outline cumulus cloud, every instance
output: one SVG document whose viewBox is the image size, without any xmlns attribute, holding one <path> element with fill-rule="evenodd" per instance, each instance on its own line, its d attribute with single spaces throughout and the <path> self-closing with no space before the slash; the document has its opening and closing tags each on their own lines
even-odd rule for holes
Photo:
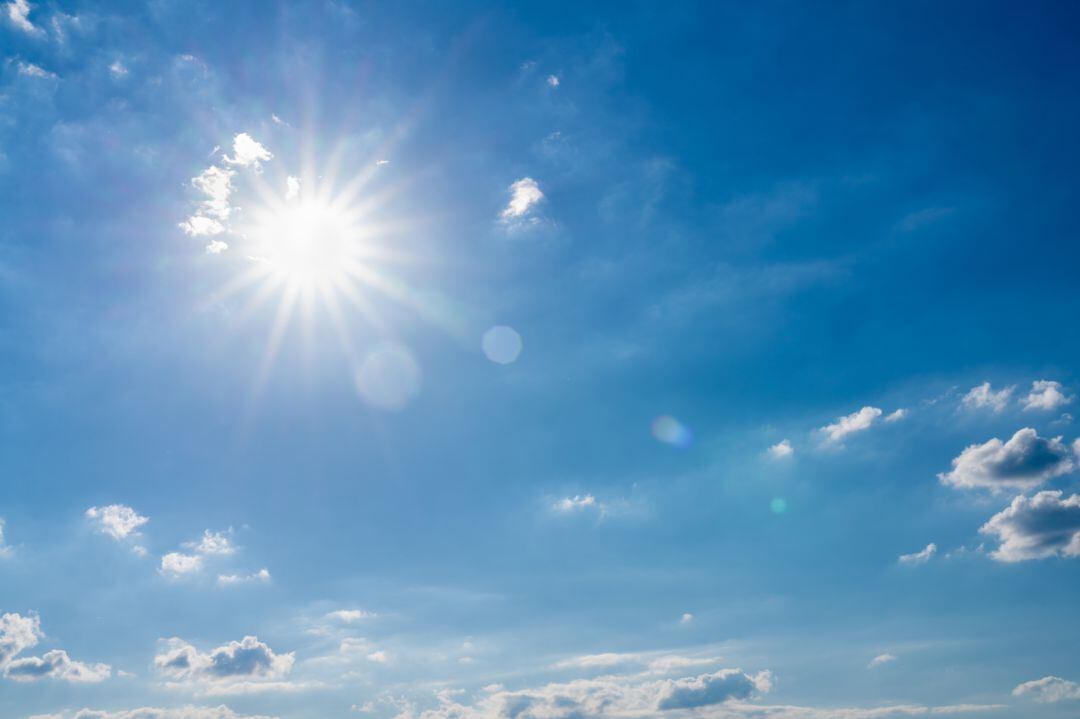
<svg viewBox="0 0 1080 719">
<path fill-rule="evenodd" d="M 215 707 L 207 707 L 187 706 L 171 708 L 143 707 L 129 710 L 109 711 L 82 709 L 73 713 L 67 712 L 31 717 L 31 719 L 277 719 L 266 715 L 244 715 L 238 714 L 226 706 L 222 705 Z"/>
<path fill-rule="evenodd" d="M 201 569 L 203 565 L 203 558 L 199 555 L 180 553 L 182 552 L 171 552 L 162 556 L 159 571 L 166 576 L 177 577 L 189 574 L 197 571 Z"/>
<path fill-rule="evenodd" d="M 263 682 L 278 690 L 279 680 L 287 676 L 292 670 L 295 658 L 293 653 L 277 654 L 267 645 L 254 636 L 245 636 L 240 642 L 233 641 L 204 653 L 189 643 L 179 638 L 163 640 L 161 649 L 154 659 L 154 666 L 161 675 L 170 681 L 185 684 L 202 685 L 206 693 L 213 694 L 231 693 L 238 694 L 256 692 Z"/>
<path fill-rule="evenodd" d="M 1059 438 L 1040 438 L 1033 428 L 1019 429 L 1006 443 L 996 437 L 980 445 L 972 445 L 964 449 L 960 455 L 952 460 L 953 470 L 937 475 L 942 483 L 959 488 L 984 488 L 996 491 L 1007 489 L 1031 489 L 1054 477 L 1073 471 L 1076 465 L 1067 446 Z"/>
<path fill-rule="evenodd" d="M 970 409 L 979 409 L 988 408 L 995 412 L 1000 413 L 1005 409 L 1016 387 L 1010 386 L 994 392 L 990 382 L 985 382 L 968 391 L 961 400 L 963 407 Z"/>
<path fill-rule="evenodd" d="M 599 509 L 599 504 L 594 496 L 590 494 L 576 496 L 563 498 L 554 503 L 552 508 L 557 512 L 562 513 L 568 513 L 592 509 Z"/>
<path fill-rule="evenodd" d="M 908 409 L 900 408 L 883 417 L 885 422 L 891 423 L 903 420 L 908 416 L 909 412 Z"/>
<path fill-rule="evenodd" d="M 29 19 L 29 15 L 33 7 L 25 0 L 13 0 L 4 4 L 4 10 L 9 22 L 16 28 L 23 32 L 33 35 L 39 35 L 43 34 L 42 29 L 34 25 Z"/>
<path fill-rule="evenodd" d="M 781 459 L 789 457 L 794 454 L 794 449 L 789 440 L 784 438 L 782 441 L 769 447 L 767 451 L 770 456 L 775 459 Z"/>
<path fill-rule="evenodd" d="M 1063 499 L 1062 491 L 1042 491 L 1031 497 L 1021 495 L 1014 498 L 1009 506 L 994 516 L 979 530 L 983 533 L 995 536 L 1000 544 L 997 550 L 991 552 L 991 556 L 999 561 L 1010 562 L 1049 558 L 1054 556 L 1075 557 L 1080 556 L 1080 495 L 1075 494 Z"/>
<path fill-rule="evenodd" d="M 179 225 L 182 230 L 187 234 L 191 236 L 212 235 L 223 233 L 226 227 L 219 221 L 213 218 L 199 215 L 193 215 Z"/>
<path fill-rule="evenodd" d="M 924 564 L 930 560 L 937 552 L 937 546 L 933 543 L 929 543 L 923 550 L 914 553 L 901 555 L 898 560 L 901 564 L 910 565 L 915 565 Z"/>
<path fill-rule="evenodd" d="M 560 86 L 561 82 L 559 77 L 553 74 L 547 77 L 546 80 L 547 84 L 552 88 L 556 88 Z"/>
<path fill-rule="evenodd" d="M 85 511 L 85 515 L 97 528 L 99 532 L 106 534 L 117 540 L 121 540 L 137 533 L 139 528 L 149 522 L 149 518 L 138 514 L 134 509 L 128 506 L 119 504 L 113 504 L 101 507 L 92 507 Z"/>
<path fill-rule="evenodd" d="M 226 242 L 214 239 L 210 241 L 205 247 L 205 252 L 208 254 L 219 254 L 227 250 L 229 246 Z"/>
<path fill-rule="evenodd" d="M 88 664 L 71 659 L 63 649 L 52 650 L 39 657 L 21 657 L 22 651 L 35 647 L 43 635 L 37 615 L 23 616 L 17 613 L 8 613 L 0 617 L 0 668 L 5 678 L 15 681 L 26 682 L 50 678 L 76 683 L 93 683 L 102 681 L 110 676 L 112 668 L 105 664 Z"/>
<path fill-rule="evenodd" d="M 869 429 L 877 419 L 884 413 L 880 408 L 865 406 L 858 411 L 840 418 L 834 423 L 824 426 L 820 430 L 826 437 L 826 441 L 832 443 L 839 443 L 848 435 Z"/>
<path fill-rule="evenodd" d="M 225 157 L 226 162 L 230 164 L 247 167 L 258 170 L 261 162 L 267 161 L 273 158 L 272 153 L 256 140 L 246 133 L 239 133 L 234 137 L 233 146 L 233 157 Z"/>
<path fill-rule="evenodd" d="M 737 669 L 725 669 L 717 672 L 696 677 L 668 681 L 657 703 L 657 708 L 661 710 L 694 708 L 719 704 L 732 699 L 745 699 L 756 693 L 766 693 L 771 687 L 771 675 L 767 670 L 754 675 L 748 675 Z"/>
<path fill-rule="evenodd" d="M 867 668 L 872 669 L 897 660 L 896 656 L 888 653 L 884 653 L 873 658 L 868 664 Z"/>
<path fill-rule="evenodd" d="M 50 650 L 40 657 L 31 657 L 15 659 L 4 668 L 4 676 L 15 681 L 27 682 L 48 678 L 53 678 L 75 683 L 98 683 L 109 677 L 111 673 L 111 666 L 104 664 L 89 664 L 72 660 L 64 650 Z"/>
<path fill-rule="evenodd" d="M 212 532 L 209 530 L 204 530 L 203 536 L 199 541 L 185 543 L 184 546 L 193 550 L 200 555 L 230 555 L 234 553 L 235 549 L 228 535 L 223 532 Z"/>
<path fill-rule="evenodd" d="M 229 586 L 256 582 L 267 583 L 271 580 L 271 576 L 267 568 L 263 568 L 251 574 L 243 575 L 231 574 L 218 576 L 218 584 L 224 586 Z"/>
<path fill-rule="evenodd" d="M 1022 683 L 1013 690 L 1012 694 L 1017 697 L 1026 696 L 1031 698 L 1040 703 L 1052 703 L 1067 700 L 1080 700 L 1080 687 L 1077 683 L 1054 676 L 1047 676 L 1040 679 Z"/>
<path fill-rule="evenodd" d="M 1052 411 L 1073 401 L 1073 396 L 1068 396 L 1063 392 L 1061 383 L 1056 381 L 1040 380 L 1032 382 L 1032 390 L 1021 400 L 1025 411 L 1038 410 Z"/>
<path fill-rule="evenodd" d="M 544 200 L 545 196 L 539 187 L 537 181 L 529 177 L 524 177 L 511 184 L 510 188 L 511 198 L 507 206 L 502 211 L 500 215 L 504 220 L 511 220 L 524 217 L 532 211 L 535 206 Z"/>
</svg>

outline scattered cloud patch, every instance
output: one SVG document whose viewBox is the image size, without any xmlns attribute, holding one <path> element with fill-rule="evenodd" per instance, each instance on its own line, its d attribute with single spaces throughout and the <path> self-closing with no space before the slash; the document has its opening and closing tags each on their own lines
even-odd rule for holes
<svg viewBox="0 0 1080 719">
<path fill-rule="evenodd" d="M 301 185 L 299 177 L 291 176 L 286 177 L 286 194 L 285 196 L 286 200 L 292 200 L 299 197 Z"/>
<path fill-rule="evenodd" d="M 782 459 L 790 457 L 794 454 L 794 449 L 789 440 L 784 438 L 782 441 L 769 447 L 767 451 L 768 455 L 775 459 Z"/>
<path fill-rule="evenodd" d="M 1080 495 L 1075 494 L 1063 499 L 1062 491 L 1041 491 L 1031 497 L 1021 495 L 1014 498 L 1009 506 L 994 516 L 980 529 L 982 533 L 995 536 L 999 542 L 999 547 L 990 554 L 994 559 L 1005 562 L 1014 562 L 1055 557 L 1080 557 Z"/>
<path fill-rule="evenodd" d="M 10 24 L 22 32 L 32 35 L 38 36 L 42 35 L 44 31 L 32 23 L 29 17 L 33 7 L 27 0 L 12 0 L 4 5 L 4 11 Z"/>
<path fill-rule="evenodd" d="M 235 548 L 227 534 L 223 532 L 212 532 L 209 530 L 204 530 L 203 537 L 196 542 L 188 542 L 182 546 L 194 550 L 197 554 L 205 556 L 212 555 L 230 555 L 236 552 Z"/>
<path fill-rule="evenodd" d="M 678 623 L 685 625 L 693 622 L 695 618 L 692 613 L 683 613 Z"/>
<path fill-rule="evenodd" d="M 232 574 L 224 574 L 218 576 L 218 584 L 222 586 L 233 586 L 241 584 L 258 583 L 267 583 L 271 581 L 271 576 L 267 568 L 262 568 L 256 572 L 244 575 Z"/>
<path fill-rule="evenodd" d="M 40 626 L 40 620 L 36 615 L 24 616 L 17 613 L 8 613 L 0 617 L 0 670 L 5 678 L 19 682 L 28 682 L 46 679 L 54 679 L 75 683 L 95 683 L 103 681 L 111 675 L 111 667 L 105 664 L 88 664 L 71 659 L 63 649 L 52 650 L 39 657 L 21 657 L 22 652 L 35 646 L 44 635 Z"/>
<path fill-rule="evenodd" d="M 1068 700 L 1080 700 L 1080 687 L 1077 683 L 1054 676 L 1047 676 L 1040 679 L 1022 683 L 1013 690 L 1012 695 L 1019 697 L 1028 697 L 1039 703 L 1053 703 Z"/>
<path fill-rule="evenodd" d="M 999 414 L 1005 409 L 1016 387 L 1011 385 L 995 392 L 989 382 L 985 382 L 968 391 L 961 400 L 962 405 L 968 409 L 990 409 Z"/>
<path fill-rule="evenodd" d="M 748 675 L 737 669 L 725 669 L 717 672 L 696 677 L 669 681 L 662 693 L 656 707 L 661 710 L 680 709 L 689 709 L 719 704 L 734 699 L 746 699 L 757 693 L 766 693 L 771 687 L 771 675 L 767 670 L 754 675 Z"/>
<path fill-rule="evenodd" d="M 884 653 L 875 657 L 868 663 L 867 668 L 872 669 L 879 667 L 885 664 L 893 662 L 897 660 L 896 656 L 888 653 Z"/>
<path fill-rule="evenodd" d="M 344 609 L 331 612 L 325 615 L 326 619 L 348 624 L 366 619 L 373 618 L 377 616 L 374 612 L 370 612 L 362 609 Z"/>
<path fill-rule="evenodd" d="M 869 429 L 884 412 L 879 408 L 866 406 L 856 412 L 839 418 L 835 423 L 824 426 L 820 430 L 826 437 L 827 443 L 839 444 L 849 435 Z"/>
<path fill-rule="evenodd" d="M 221 240 L 214 239 L 207 244 L 204 251 L 208 254 L 219 254 L 226 251 L 229 247 L 228 243 Z"/>
<path fill-rule="evenodd" d="M 120 59 L 118 59 L 109 65 L 110 74 L 115 78 L 121 78 L 129 74 L 129 71 Z"/>
<path fill-rule="evenodd" d="M 199 571 L 203 565 L 203 558 L 199 555 L 180 553 L 182 552 L 171 552 L 162 556 L 159 571 L 164 575 L 174 578 L 190 574 Z"/>
<path fill-rule="evenodd" d="M 901 421 L 907 417 L 909 413 L 908 409 L 900 408 L 884 417 L 884 421 L 890 423 Z"/>
<path fill-rule="evenodd" d="M 584 495 L 576 495 L 558 500 L 554 503 L 552 508 L 559 513 L 570 513 L 588 510 L 599 509 L 600 505 L 594 496 L 590 494 Z"/>
<path fill-rule="evenodd" d="M 268 161 L 273 158 L 273 154 L 259 142 L 246 133 L 239 133 L 234 137 L 233 146 L 233 156 L 224 158 L 227 163 L 259 170 L 261 166 L 261 162 Z"/>
<path fill-rule="evenodd" d="M 556 75 L 552 74 L 547 76 L 546 81 L 548 85 L 552 88 L 558 88 L 561 83 L 560 78 Z"/>
<path fill-rule="evenodd" d="M 5 521 L 0 518 L 0 559 L 11 555 L 12 550 L 10 546 L 6 543 L 4 531 L 5 527 Z"/>
<path fill-rule="evenodd" d="M 1033 428 L 1019 429 L 1006 443 L 996 437 L 980 445 L 972 445 L 964 449 L 960 455 L 952 460 L 952 470 L 938 475 L 941 483 L 959 488 L 980 488 L 998 491 L 1005 489 L 1031 489 L 1052 478 L 1073 471 L 1076 466 L 1068 447 L 1059 438 L 1040 438 Z"/>
<path fill-rule="evenodd" d="M 58 79 L 58 75 L 35 64 L 22 61 L 17 62 L 17 69 L 20 75 L 40 79 Z"/>
<path fill-rule="evenodd" d="M 114 504 L 101 507 L 92 507 L 85 511 L 85 515 L 97 528 L 99 532 L 106 534 L 117 540 L 121 540 L 137 533 L 139 528 L 149 522 L 149 518 L 138 514 L 134 509 L 128 506 L 119 504 Z"/>
<path fill-rule="evenodd" d="M 238 714 L 224 705 L 213 707 L 188 706 L 170 708 L 144 707 L 128 710 L 109 711 L 84 709 L 73 712 L 66 711 L 53 714 L 30 717 L 30 719 L 278 719 L 274 716 Z"/>
<path fill-rule="evenodd" d="M 910 566 L 924 564 L 930 560 L 937 552 L 938 549 L 935 543 L 929 543 L 923 550 L 914 553 L 901 555 L 898 560 L 901 564 Z"/>
<path fill-rule="evenodd" d="M 294 653 L 278 654 L 255 636 L 245 636 L 242 640 L 230 642 L 204 653 L 186 641 L 176 637 L 161 641 L 159 652 L 154 659 L 154 667 L 161 676 L 170 681 L 184 685 L 196 685 L 208 694 L 240 694 L 258 692 L 260 683 L 266 682 L 272 691 L 281 690 L 277 682 L 291 673 L 295 660 Z"/>
<path fill-rule="evenodd" d="M 1033 381 L 1031 391 L 1021 400 L 1025 411 L 1037 410 L 1052 411 L 1072 402 L 1074 398 L 1063 393 L 1061 382 L 1046 380 Z"/>
<path fill-rule="evenodd" d="M 509 188 L 511 196 L 508 205 L 500 212 L 500 217 L 506 221 L 523 218 L 534 211 L 535 207 L 545 199 L 545 195 L 540 189 L 537 181 L 529 177 L 524 177 L 512 183 Z"/>
</svg>

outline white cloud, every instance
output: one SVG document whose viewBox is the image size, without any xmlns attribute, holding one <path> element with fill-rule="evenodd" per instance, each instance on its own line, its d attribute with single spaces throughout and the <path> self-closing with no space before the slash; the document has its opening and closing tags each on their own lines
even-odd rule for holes
<svg viewBox="0 0 1080 719">
<path fill-rule="evenodd" d="M 1015 562 L 1059 556 L 1068 557 L 1080 557 L 1080 495 L 1075 494 L 1063 499 L 1062 491 L 1041 491 L 1031 497 L 1021 495 L 1014 498 L 1009 506 L 994 516 L 980 528 L 980 532 L 996 536 L 1000 544 L 997 550 L 990 553 L 993 558 L 1005 562 Z"/>
<path fill-rule="evenodd" d="M 1046 380 L 1033 381 L 1031 391 L 1022 400 L 1024 411 L 1037 410 L 1052 411 L 1073 401 L 1073 396 L 1067 396 L 1062 390 L 1061 382 Z"/>
<path fill-rule="evenodd" d="M 535 179 L 526 177 L 513 182 L 510 187 L 511 198 L 506 208 L 502 211 L 500 216 L 505 220 L 520 218 L 531 212 L 536 205 L 546 198 Z"/>
<path fill-rule="evenodd" d="M 20 75 L 42 79 L 56 79 L 59 77 L 56 74 L 41 67 L 33 63 L 28 63 L 20 60 L 17 64 L 17 68 Z"/>
<path fill-rule="evenodd" d="M 890 423 L 900 421 L 904 419 L 908 416 L 909 412 L 907 409 L 900 408 L 884 417 L 884 421 Z"/>
<path fill-rule="evenodd" d="M 339 621 L 345 623 L 351 623 L 365 619 L 376 617 L 376 614 L 362 609 L 345 609 L 331 612 L 325 615 L 325 619 Z"/>
<path fill-rule="evenodd" d="M 161 559 L 160 572 L 166 576 L 177 577 L 192 573 L 201 569 L 203 565 L 203 558 L 198 555 L 186 554 L 178 552 L 171 552 L 164 555 Z"/>
<path fill-rule="evenodd" d="M 898 560 L 901 564 L 910 565 L 917 565 L 926 563 L 936 554 L 937 550 L 936 544 L 930 543 L 922 550 L 918 552 L 909 554 L 901 555 Z"/>
<path fill-rule="evenodd" d="M 555 502 L 553 506 L 554 510 L 561 513 L 566 513 L 591 509 L 599 509 L 599 504 L 594 496 L 590 494 L 584 495 L 576 495 L 572 497 L 567 497 Z"/>
<path fill-rule="evenodd" d="M 0 558 L 10 556 L 12 550 L 10 546 L 6 544 L 5 535 L 4 536 L 5 521 L 0 517 Z"/>
<path fill-rule="evenodd" d="M 836 422 L 823 427 L 819 430 L 825 434 L 828 442 L 838 443 L 851 434 L 869 429 L 882 414 L 882 409 L 874 407 L 866 406 L 856 412 L 839 418 Z"/>
<path fill-rule="evenodd" d="M 27 682 L 50 678 L 76 683 L 94 683 L 102 681 L 110 676 L 112 668 L 105 664 L 88 664 L 71 659 L 63 649 L 52 650 L 39 657 L 24 657 L 18 656 L 25 650 L 36 646 L 43 635 L 37 615 L 25 616 L 15 613 L 8 613 L 0 617 L 0 668 L 5 678 L 20 682 Z"/>
<path fill-rule="evenodd" d="M 216 165 L 209 167 L 191 181 L 191 185 L 208 197 L 201 204 L 200 213 L 223 220 L 227 220 L 231 213 L 229 199 L 233 189 L 231 182 L 235 174 L 232 170 L 221 168 Z"/>
<path fill-rule="evenodd" d="M 1025 682 L 1017 686 L 1012 693 L 1015 697 L 1029 696 L 1037 702 L 1042 703 L 1052 703 L 1067 700 L 1080 700 L 1080 687 L 1077 683 L 1054 676 L 1046 676 L 1041 679 Z"/>
<path fill-rule="evenodd" d="M 33 35 L 39 35 L 43 34 L 43 30 L 32 23 L 28 17 L 33 7 L 25 0 L 13 0 L 6 3 L 4 7 L 9 22 L 15 27 L 23 32 Z"/>
<path fill-rule="evenodd" d="M 559 77 L 553 74 L 547 76 L 546 81 L 550 87 L 555 88 L 559 87 L 561 83 Z"/>
<path fill-rule="evenodd" d="M 989 408 L 998 413 L 1002 412 L 1007 405 L 1016 386 L 1010 386 L 995 392 L 989 382 L 985 382 L 968 391 L 961 400 L 964 407 L 971 409 Z"/>
<path fill-rule="evenodd" d="M 114 504 L 101 507 L 92 507 L 85 511 L 85 516 L 96 524 L 98 531 L 107 534 L 117 540 L 121 540 L 137 533 L 138 528 L 149 522 L 149 518 L 138 514 L 134 509 L 128 506 L 119 504 Z"/>
<path fill-rule="evenodd" d="M 272 153 L 256 140 L 246 133 L 239 133 L 234 137 L 233 146 L 234 157 L 224 157 L 227 163 L 247 167 L 258 170 L 261 162 L 273 159 Z"/>
<path fill-rule="evenodd" d="M 127 68 L 120 59 L 118 59 L 109 65 L 109 70 L 113 77 L 118 78 L 126 76 L 129 72 Z"/>
<path fill-rule="evenodd" d="M 873 658 L 869 663 L 867 668 L 871 669 L 876 668 L 885 664 L 896 661 L 897 657 L 888 653 L 884 653 Z"/>
<path fill-rule="evenodd" d="M 267 583 L 272 579 L 268 569 L 264 568 L 254 573 L 243 575 L 232 574 L 226 575 L 219 575 L 218 580 L 218 585 L 227 586 L 256 582 Z"/>
<path fill-rule="evenodd" d="M 972 445 L 964 449 L 960 455 L 952 460 L 953 470 L 937 475 L 942 483 L 960 488 L 983 488 L 999 491 L 1003 489 L 1030 489 L 1054 477 L 1074 471 L 1076 466 L 1067 446 L 1062 442 L 1060 437 L 1050 438 L 1039 437 L 1033 428 L 1020 429 L 1005 443 L 996 437 L 980 445 Z"/>
<path fill-rule="evenodd" d="M 212 235 L 219 234 L 225 231 L 224 225 L 216 219 L 199 215 L 193 215 L 183 222 L 179 223 L 179 227 L 190 236 Z M 228 247 L 224 242 L 220 243 Z"/>
<path fill-rule="evenodd" d="M 208 254 L 219 254 L 227 250 L 229 246 L 226 242 L 217 239 L 209 241 L 205 248 L 205 252 Z"/>
<path fill-rule="evenodd" d="M 160 652 L 154 658 L 154 667 L 165 679 L 185 685 L 195 685 L 206 694 L 245 694 L 263 691 L 290 691 L 290 682 L 281 682 L 292 670 L 295 660 L 294 653 L 278 654 L 255 636 L 245 636 L 240 642 L 233 641 L 204 653 L 180 638 L 162 639 Z"/>
<path fill-rule="evenodd" d="M 367 654 L 367 659 L 372 662 L 386 664 L 389 660 L 389 655 L 384 650 L 378 650 Z"/>
<path fill-rule="evenodd" d="M 789 440 L 784 438 L 782 441 L 769 447 L 767 451 L 770 456 L 775 459 L 781 459 L 789 457 L 794 454 L 794 449 Z"/>
<path fill-rule="evenodd" d="M 201 555 L 230 555 L 235 553 L 235 548 L 226 533 L 222 532 L 212 532 L 209 530 L 204 530 L 203 538 L 196 542 L 188 542 L 183 545 Z"/>
<path fill-rule="evenodd" d="M 297 198 L 299 195 L 301 186 L 299 177 L 289 176 L 286 179 L 286 200 L 291 200 Z"/>
<path fill-rule="evenodd" d="M 695 618 L 692 613 L 683 613 L 680 619 L 680 624 L 689 624 L 693 622 Z"/>
</svg>

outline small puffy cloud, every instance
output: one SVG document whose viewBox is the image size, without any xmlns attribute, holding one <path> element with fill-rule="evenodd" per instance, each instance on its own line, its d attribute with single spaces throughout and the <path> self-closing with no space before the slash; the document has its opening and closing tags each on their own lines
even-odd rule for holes
<svg viewBox="0 0 1080 719">
<path fill-rule="evenodd" d="M 784 438 L 782 441 L 769 447 L 767 451 L 768 455 L 775 459 L 781 459 L 791 457 L 794 453 L 794 449 L 789 440 Z"/>
<path fill-rule="evenodd" d="M 960 488 L 985 488 L 994 491 L 1005 489 L 1030 489 L 1054 477 L 1073 471 L 1076 466 L 1068 447 L 1059 438 L 1040 438 L 1033 428 L 1019 429 L 1006 443 L 996 437 L 980 445 L 972 445 L 964 449 L 960 455 L 952 460 L 953 470 L 938 475 L 941 483 Z"/>
<path fill-rule="evenodd" d="M 263 145 L 246 133 L 239 133 L 234 137 L 233 146 L 233 156 L 224 158 L 230 164 L 246 167 L 258 170 L 261 162 L 271 160 L 273 156 Z"/>
<path fill-rule="evenodd" d="M 1022 683 L 1013 690 L 1012 695 L 1019 697 L 1028 697 L 1040 703 L 1052 703 L 1067 700 L 1080 700 L 1080 687 L 1077 683 L 1054 676 L 1047 676 L 1040 679 Z"/>
<path fill-rule="evenodd" d="M 268 569 L 264 568 L 256 572 L 245 575 L 231 574 L 218 576 L 218 584 L 222 586 L 232 586 L 241 584 L 256 583 L 267 583 L 272 579 Z"/>
<path fill-rule="evenodd" d="M 291 672 L 295 659 L 294 653 L 278 654 L 255 636 L 245 636 L 240 642 L 233 641 L 204 653 L 185 641 L 176 637 L 162 641 L 162 647 L 154 659 L 154 666 L 162 676 L 172 681 L 214 684 L 228 684 L 240 681 L 263 681 L 281 679 Z"/>
<path fill-rule="evenodd" d="M 670 680 L 661 695 L 656 707 L 661 710 L 678 709 L 687 709 L 718 704 L 734 699 L 746 699 L 754 694 L 767 692 L 771 687 L 771 675 L 767 670 L 754 675 L 748 675 L 737 669 L 724 669 L 717 672 L 690 678 Z"/>
<path fill-rule="evenodd" d="M 909 565 L 915 565 L 924 564 L 930 560 L 937 552 L 937 546 L 933 543 L 929 543 L 923 550 L 914 553 L 901 555 L 898 560 L 900 564 Z"/>
<path fill-rule="evenodd" d="M 226 251 L 229 246 L 226 242 L 217 239 L 209 241 L 205 248 L 205 252 L 208 254 L 219 254 Z"/>
<path fill-rule="evenodd" d="M 288 176 L 286 179 L 286 194 L 285 196 L 286 200 L 291 200 L 297 198 L 300 193 L 300 178 L 293 176 Z"/>
<path fill-rule="evenodd" d="M 111 673 L 111 666 L 104 664 L 89 664 L 72 660 L 64 650 L 52 650 L 39 657 L 29 657 L 12 660 L 4 669 L 4 677 L 15 681 L 26 682 L 50 678 L 76 683 L 96 683 L 107 679 Z"/>
<path fill-rule="evenodd" d="M 839 443 L 848 435 L 869 429 L 877 419 L 884 413 L 880 408 L 865 406 L 858 411 L 840 418 L 834 423 L 824 426 L 820 430 L 826 437 L 826 441 L 832 443 Z"/>
<path fill-rule="evenodd" d="M 884 421 L 891 423 L 903 420 L 909 415 L 908 409 L 900 408 L 884 417 Z"/>
<path fill-rule="evenodd" d="M 43 35 L 43 30 L 32 23 L 29 18 L 30 13 L 33 7 L 27 0 L 12 0 L 4 4 L 4 13 L 11 25 L 21 31 L 31 35 Z"/>
<path fill-rule="evenodd" d="M 120 59 L 118 59 L 109 65 L 110 74 L 115 78 L 120 78 L 126 76 L 129 72 L 127 68 Z"/>
<path fill-rule="evenodd" d="M 678 623 L 685 625 L 693 622 L 695 618 L 692 613 L 683 613 Z"/>
<path fill-rule="evenodd" d="M 1080 557 L 1080 495 L 1075 494 L 1063 499 L 1062 491 L 1042 491 L 1031 497 L 1021 495 L 1014 498 L 1009 506 L 994 516 L 980 529 L 982 533 L 995 536 L 999 542 L 999 547 L 990 554 L 995 559 L 1005 562 L 1015 562 L 1059 556 L 1066 557 Z"/>
<path fill-rule="evenodd" d="M 553 88 L 556 88 L 560 86 L 560 78 L 553 74 L 547 76 L 546 81 L 549 86 Z"/>
<path fill-rule="evenodd" d="M 594 496 L 590 494 L 584 495 L 576 495 L 572 497 L 567 497 L 559 500 L 554 503 L 553 508 L 556 512 L 563 513 L 568 513 L 582 511 L 592 509 L 599 509 L 599 504 Z"/>
<path fill-rule="evenodd" d="M 371 652 L 367 654 L 367 659 L 372 662 L 384 664 L 389 661 L 389 655 L 384 650 L 376 650 L 378 651 Z"/>
<path fill-rule="evenodd" d="M 235 549 L 228 535 L 223 532 L 212 532 L 209 530 L 205 530 L 202 538 L 196 542 L 189 542 L 184 544 L 185 547 L 192 549 L 198 554 L 203 555 L 230 555 L 234 553 Z"/>
<path fill-rule="evenodd" d="M 179 227 L 190 236 L 212 235 L 219 234 L 225 231 L 224 225 L 214 218 L 198 215 L 193 215 L 183 222 L 179 223 Z"/>
<path fill-rule="evenodd" d="M 1024 411 L 1039 410 L 1052 411 L 1072 402 L 1074 398 L 1065 394 L 1062 390 L 1061 382 L 1045 380 L 1033 381 L 1031 390 L 1022 400 Z"/>
<path fill-rule="evenodd" d="M 134 509 L 128 506 L 119 504 L 114 504 L 101 507 L 92 507 L 85 511 L 85 516 L 94 523 L 100 532 L 107 534 L 117 540 L 122 540 L 135 533 L 142 526 L 149 522 L 149 518 L 138 514 Z"/>
<path fill-rule="evenodd" d="M 206 169 L 199 175 L 191 180 L 191 185 L 208 197 L 200 205 L 200 214 L 213 217 L 222 220 L 227 220 L 231 213 L 229 198 L 233 189 L 231 183 L 235 173 L 231 170 L 222 168 L 215 165 Z"/>
<path fill-rule="evenodd" d="M 888 653 L 884 653 L 877 656 L 872 659 L 866 667 L 870 669 L 876 668 L 888 663 L 896 661 L 897 657 L 894 655 Z"/>
<path fill-rule="evenodd" d="M 968 409 L 990 409 L 997 413 L 1002 412 L 1007 405 L 1016 387 L 1011 385 L 995 392 L 989 382 L 985 382 L 968 391 L 961 400 L 962 405 Z"/>
<path fill-rule="evenodd" d="M 33 63 L 28 63 L 20 60 L 17 64 L 17 69 L 20 75 L 41 79 L 56 79 L 59 77 L 56 74 L 41 67 Z"/>
<path fill-rule="evenodd" d="M 510 187 L 511 198 L 506 208 L 502 211 L 500 216 L 505 220 L 510 220 L 523 217 L 531 212 L 534 207 L 546 198 L 540 189 L 537 181 L 529 177 L 525 177 L 513 182 Z"/>
<path fill-rule="evenodd" d="M 0 617 L 0 668 L 5 678 L 15 681 L 26 682 L 44 679 L 56 679 L 76 683 L 93 683 L 102 681 L 111 675 L 111 667 L 105 664 L 87 664 L 72 660 L 64 650 L 52 650 L 39 657 L 24 657 L 18 656 L 25 650 L 36 646 L 43 635 L 37 615 L 24 616 L 16 613 L 8 613 Z"/>
<path fill-rule="evenodd" d="M 159 571 L 163 574 L 170 577 L 178 577 L 192 573 L 201 569 L 203 565 L 203 560 L 202 556 L 177 552 L 171 552 L 162 556 Z"/>
</svg>

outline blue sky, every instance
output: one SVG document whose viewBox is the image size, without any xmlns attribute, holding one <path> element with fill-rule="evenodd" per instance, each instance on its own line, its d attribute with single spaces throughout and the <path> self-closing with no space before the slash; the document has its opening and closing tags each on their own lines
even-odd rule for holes
<svg viewBox="0 0 1080 719">
<path fill-rule="evenodd" d="M 735 719 L 847 719 L 945 715 L 987 719 L 1074 717 L 1080 705 L 1080 477 L 1077 192 L 1080 56 L 1075 8 L 1059 3 L 633 3 L 59 2 L 3 1 L 0 27 L 0 716 L 16 719 Z"/>
</svg>

